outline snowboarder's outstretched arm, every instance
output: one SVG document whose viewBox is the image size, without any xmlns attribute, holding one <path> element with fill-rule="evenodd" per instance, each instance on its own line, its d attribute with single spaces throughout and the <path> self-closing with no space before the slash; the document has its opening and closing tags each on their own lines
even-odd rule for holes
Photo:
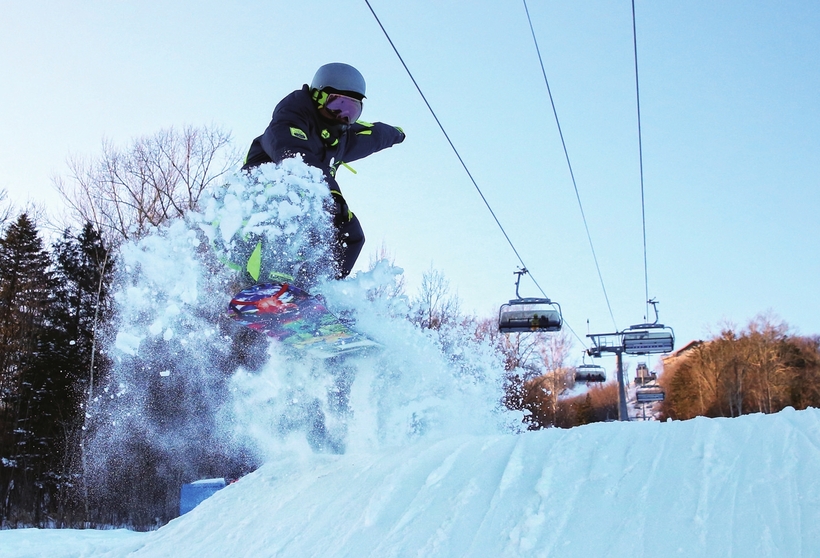
<svg viewBox="0 0 820 558">
<path fill-rule="evenodd" d="M 338 189 L 331 164 L 335 167 L 342 162 L 352 162 L 403 141 L 405 135 L 401 129 L 379 122 L 374 123 L 358 122 L 342 127 L 325 122 L 320 118 L 306 85 L 302 90 L 294 91 L 277 105 L 270 123 L 263 135 L 255 139 L 249 151 L 244 169 L 268 162 L 279 162 L 300 153 L 306 163 L 322 170 L 332 190 Z"/>
<path fill-rule="evenodd" d="M 403 129 L 379 122 L 371 123 L 358 121 L 349 127 L 351 132 L 348 138 L 348 142 L 341 160 L 345 162 L 352 162 L 363 158 L 371 154 L 392 146 L 403 141 L 405 137 Z"/>
</svg>

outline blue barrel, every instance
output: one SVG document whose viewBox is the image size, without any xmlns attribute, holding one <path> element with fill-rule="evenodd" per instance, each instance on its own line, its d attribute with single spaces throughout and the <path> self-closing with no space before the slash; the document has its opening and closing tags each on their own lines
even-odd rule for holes
<svg viewBox="0 0 820 558">
<path fill-rule="evenodd" d="M 213 479 L 205 479 L 182 485 L 180 493 L 180 515 L 184 514 L 196 507 L 196 506 L 219 490 L 225 487 L 227 483 L 224 478 L 217 478 Z"/>
</svg>

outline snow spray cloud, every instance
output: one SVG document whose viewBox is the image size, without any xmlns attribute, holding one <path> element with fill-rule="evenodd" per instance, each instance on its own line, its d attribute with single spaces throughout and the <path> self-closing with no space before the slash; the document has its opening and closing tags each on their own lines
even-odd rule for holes
<svg viewBox="0 0 820 558">
<path fill-rule="evenodd" d="M 225 317 L 226 305 L 244 279 L 232 266 L 247 260 L 248 248 L 261 243 L 283 267 L 327 259 L 329 217 L 323 208 L 330 195 L 320 172 L 294 159 L 279 165 L 267 165 L 252 173 L 238 172 L 206 194 L 203 211 L 158 228 L 142 239 L 122 246 L 115 290 L 116 319 L 110 330 L 107 350 L 114 364 L 107 385 L 96 393 L 86 455 L 94 484 L 107 488 L 129 478 L 155 478 L 159 473 L 179 481 L 211 476 L 235 476 L 256 465 L 255 453 L 234 436 L 228 381 L 237 368 L 251 369 L 259 365 L 259 353 L 265 361 L 266 341 Z M 301 233 L 309 228 L 312 237 Z"/>
<path fill-rule="evenodd" d="M 111 476 L 134 463 L 134 453 L 160 461 L 184 480 L 210 475 L 231 475 L 225 468 L 240 470 L 295 447 L 317 452 L 369 451 L 385 445 L 401 445 L 430 436 L 496 432 L 520 423 L 520 416 L 499 410 L 501 365 L 490 349 L 462 337 L 442 343 L 442 332 L 420 331 L 407 320 L 407 299 L 383 295 L 403 271 L 384 262 L 343 281 L 329 281 L 334 272 L 329 264 L 333 233 L 326 207 L 330 196 L 320 171 L 291 158 L 278 165 L 266 164 L 249 173 L 239 172 L 209 193 L 200 212 L 159 228 L 145 238 L 123 247 L 116 295 L 117 317 L 109 349 L 114 365 L 108 386 L 97 397 L 95 432 L 88 445 L 96 470 Z M 223 315 L 228 301 L 241 284 L 248 253 L 260 246 L 263 252 L 260 282 L 270 270 L 298 275 L 311 265 L 312 290 L 323 293 L 331 310 L 355 319 L 357 329 L 385 345 L 379 353 L 325 361 L 285 351 L 276 343 L 236 324 Z"/>
</svg>

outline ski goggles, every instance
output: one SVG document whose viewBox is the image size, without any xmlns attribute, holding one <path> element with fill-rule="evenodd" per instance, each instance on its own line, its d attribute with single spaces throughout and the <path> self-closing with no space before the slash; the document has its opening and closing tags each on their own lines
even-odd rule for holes
<svg viewBox="0 0 820 558">
<path fill-rule="evenodd" d="M 349 124 L 357 121 L 361 115 L 363 106 L 362 101 L 345 95 L 337 94 L 329 94 L 324 105 L 325 110 L 335 119 L 340 122 Z"/>
</svg>

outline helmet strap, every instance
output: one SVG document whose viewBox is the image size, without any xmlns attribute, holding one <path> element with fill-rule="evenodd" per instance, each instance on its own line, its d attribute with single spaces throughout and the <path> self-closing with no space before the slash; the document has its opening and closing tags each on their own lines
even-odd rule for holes
<svg viewBox="0 0 820 558">
<path fill-rule="evenodd" d="M 329 95 L 326 91 L 322 91 L 315 88 L 312 93 L 312 98 L 316 104 L 318 109 L 320 109 L 324 107 L 327 101 Z"/>
</svg>

